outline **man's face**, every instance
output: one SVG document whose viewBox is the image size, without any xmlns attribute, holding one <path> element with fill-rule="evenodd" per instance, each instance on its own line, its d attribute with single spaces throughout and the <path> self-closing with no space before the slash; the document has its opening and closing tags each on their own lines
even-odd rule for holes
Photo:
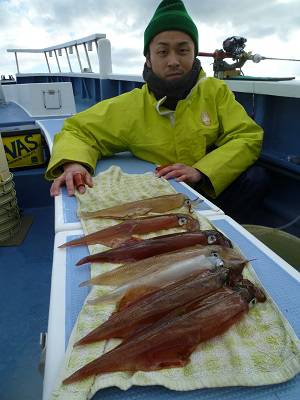
<svg viewBox="0 0 300 400">
<path fill-rule="evenodd" d="M 164 31 L 155 36 L 151 42 L 149 47 L 150 53 L 149 59 L 146 60 L 147 66 L 152 69 L 155 74 L 161 79 L 170 80 L 181 78 L 191 70 L 195 58 L 194 49 L 194 43 L 189 35 L 180 31 Z"/>
</svg>

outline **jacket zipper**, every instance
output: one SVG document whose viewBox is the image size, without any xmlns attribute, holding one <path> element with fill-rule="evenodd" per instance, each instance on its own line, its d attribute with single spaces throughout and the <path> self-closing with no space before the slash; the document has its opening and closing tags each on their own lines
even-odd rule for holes
<svg viewBox="0 0 300 400">
<path fill-rule="evenodd" d="M 175 118 L 174 113 L 171 113 L 170 116 L 170 121 L 172 128 L 174 127 L 175 123 Z"/>
</svg>

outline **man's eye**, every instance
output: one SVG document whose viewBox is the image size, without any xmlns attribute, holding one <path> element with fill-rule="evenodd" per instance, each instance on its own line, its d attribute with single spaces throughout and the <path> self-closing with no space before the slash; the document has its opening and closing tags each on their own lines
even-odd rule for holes
<svg viewBox="0 0 300 400">
<path fill-rule="evenodd" d="M 166 55 L 167 53 L 167 51 L 165 50 L 159 50 L 158 53 L 160 55 Z"/>
<path fill-rule="evenodd" d="M 189 49 L 180 49 L 180 53 L 183 54 L 189 53 Z"/>
</svg>

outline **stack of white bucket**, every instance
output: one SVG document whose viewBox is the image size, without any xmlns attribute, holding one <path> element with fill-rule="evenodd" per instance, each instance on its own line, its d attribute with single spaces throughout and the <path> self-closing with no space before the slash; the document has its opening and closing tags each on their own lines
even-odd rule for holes
<svg viewBox="0 0 300 400">
<path fill-rule="evenodd" d="M 13 175 L 9 170 L 6 158 L 2 140 L 0 134 L 0 243 L 5 242 L 12 238 L 19 230 L 21 221 L 18 208 L 16 196 L 16 192 L 14 188 Z"/>
</svg>

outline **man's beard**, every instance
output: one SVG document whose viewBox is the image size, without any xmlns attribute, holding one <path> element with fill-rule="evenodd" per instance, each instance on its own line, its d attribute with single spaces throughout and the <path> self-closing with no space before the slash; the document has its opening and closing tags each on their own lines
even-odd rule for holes
<svg viewBox="0 0 300 400">
<path fill-rule="evenodd" d="M 145 62 L 143 73 L 143 77 L 148 86 L 150 90 L 154 95 L 157 100 L 159 100 L 167 95 L 167 98 L 163 104 L 166 107 L 174 111 L 179 100 L 185 99 L 195 85 L 198 79 L 199 73 L 202 67 L 200 61 L 196 58 L 195 58 L 191 71 L 186 74 L 182 77 L 172 80 L 160 79 Z"/>
</svg>

